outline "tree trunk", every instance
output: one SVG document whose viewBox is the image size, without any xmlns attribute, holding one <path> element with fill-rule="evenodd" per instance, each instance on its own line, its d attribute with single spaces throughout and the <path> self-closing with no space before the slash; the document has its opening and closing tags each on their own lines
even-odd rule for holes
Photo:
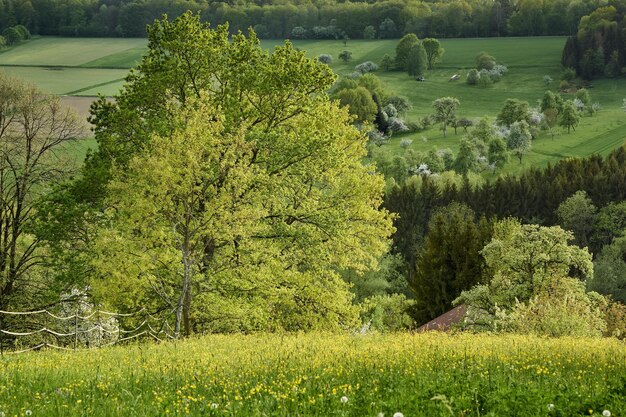
<svg viewBox="0 0 626 417">
<path fill-rule="evenodd" d="M 183 276 L 183 280 L 180 294 L 177 302 L 175 328 L 175 338 L 179 338 L 181 331 L 181 325 L 183 325 L 185 329 L 185 336 L 189 336 L 189 310 L 191 303 L 191 284 L 192 272 L 191 261 L 189 251 L 189 240 L 186 238 L 182 248 Z"/>
</svg>

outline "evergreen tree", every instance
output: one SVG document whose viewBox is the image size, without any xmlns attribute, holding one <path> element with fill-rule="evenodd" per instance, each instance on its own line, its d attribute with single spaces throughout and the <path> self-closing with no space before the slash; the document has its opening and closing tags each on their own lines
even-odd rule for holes
<svg viewBox="0 0 626 417">
<path fill-rule="evenodd" d="M 409 282 L 409 287 L 415 296 L 416 304 L 413 316 L 418 324 L 426 322 L 449 310 L 452 302 L 461 292 L 480 282 L 483 274 L 483 261 L 480 251 L 491 238 L 491 227 L 485 220 L 477 221 L 474 211 L 462 204 L 453 203 L 434 213 L 428 224 L 428 233 L 414 265 L 414 272 Z"/>
</svg>

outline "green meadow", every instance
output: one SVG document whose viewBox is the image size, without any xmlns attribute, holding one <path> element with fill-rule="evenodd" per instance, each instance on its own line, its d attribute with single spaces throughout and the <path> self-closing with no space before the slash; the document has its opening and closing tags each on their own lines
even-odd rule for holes
<svg viewBox="0 0 626 417">
<path fill-rule="evenodd" d="M 536 37 L 531 38 L 445 39 L 441 41 L 445 51 L 442 61 L 431 71 L 427 71 L 425 82 L 418 82 L 402 72 L 376 72 L 390 93 L 408 97 L 414 108 L 404 116 L 409 122 L 430 114 L 432 101 L 440 97 L 453 96 L 461 100 L 458 116 L 476 119 L 485 116 L 494 118 L 507 98 L 519 98 L 535 105 L 547 88 L 543 82 L 544 75 L 549 75 L 555 81 L 548 87 L 557 92 L 559 81 L 561 52 L 565 37 Z M 39 37 L 0 54 L 0 70 L 32 81 L 53 94 L 79 96 L 114 95 L 123 85 L 123 80 L 129 69 L 137 64 L 147 48 L 145 39 L 116 39 Z M 588 155 L 594 153 L 607 154 L 610 150 L 622 145 L 626 138 L 626 122 L 621 102 L 626 95 L 626 82 L 622 79 L 596 80 L 590 90 L 593 101 L 601 104 L 602 110 L 593 117 L 583 117 L 575 132 L 569 133 L 557 127 L 553 138 L 546 132 L 533 142 L 533 149 L 524 159 L 522 164 L 512 160 L 505 168 L 506 172 L 517 173 L 531 166 L 543 166 L 562 158 Z M 346 45 L 341 41 L 295 41 L 294 45 L 313 57 L 328 53 L 335 58 L 331 66 L 341 77 L 352 73 L 355 65 L 369 60 L 378 63 L 384 54 L 394 55 L 397 40 L 349 40 Z M 445 140 L 439 126 L 435 125 L 429 129 L 418 133 L 397 136 L 384 146 L 384 151 L 393 155 L 406 151 L 398 145 L 401 139 L 408 138 L 414 140 L 408 149 L 427 151 L 433 147 L 457 149 L 462 134 L 455 135 L 452 129 Z M 465 84 L 465 75 L 474 64 L 474 58 L 480 51 L 486 51 L 510 69 L 501 81 L 485 88 Z M 344 50 L 352 52 L 352 60 L 344 64 L 337 56 Z M 269 40 L 261 42 L 264 48 L 270 50 L 281 42 Z M 450 82 L 450 77 L 458 73 L 462 79 Z"/>
<path fill-rule="evenodd" d="M 625 415 L 626 411 L 626 353 L 622 342 L 612 339 L 551 339 L 528 336 L 451 335 L 433 332 L 420 334 L 402 333 L 383 335 L 354 336 L 323 334 L 271 335 L 214 335 L 158 344 L 142 344 L 73 352 L 36 352 L 0 357 L 0 414 L 8 416 L 121 416 L 195 416 L 408 417 L 501 417 L 506 416 L 533 417 Z"/>
</svg>

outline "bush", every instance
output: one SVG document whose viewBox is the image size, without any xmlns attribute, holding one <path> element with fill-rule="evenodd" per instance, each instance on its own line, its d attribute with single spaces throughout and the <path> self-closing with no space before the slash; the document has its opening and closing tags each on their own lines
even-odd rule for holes
<svg viewBox="0 0 626 417">
<path fill-rule="evenodd" d="M 496 59 L 492 56 L 488 54 L 485 52 L 480 52 L 475 59 L 477 69 L 480 70 L 484 69 L 489 70 L 493 69 L 496 65 Z"/>
<path fill-rule="evenodd" d="M 607 331 L 607 324 L 604 319 L 605 315 L 606 303 L 605 298 L 596 293 L 585 293 L 584 284 L 575 278 L 562 278 L 561 282 L 555 285 L 549 290 L 540 294 L 526 303 L 518 303 L 512 310 L 510 314 L 504 321 L 509 323 L 513 331 L 526 334 L 544 335 L 554 337 L 570 336 L 589 337 L 598 337 Z"/>
<path fill-rule="evenodd" d="M 467 78 L 467 83 L 471 85 L 476 85 L 480 79 L 481 75 L 477 69 L 472 69 L 467 73 L 466 80 Z"/>
<path fill-rule="evenodd" d="M 390 96 L 385 99 L 383 103 L 385 106 L 391 104 L 394 106 L 398 113 L 402 114 L 407 111 L 412 109 L 412 106 L 408 98 L 401 96 Z"/>
<path fill-rule="evenodd" d="M 414 133 L 417 132 L 424 130 L 424 126 L 418 121 L 413 121 L 407 123 L 408 132 Z"/>
<path fill-rule="evenodd" d="M 394 105 L 390 103 L 391 104 L 388 104 L 383 107 L 383 111 L 389 118 L 396 117 L 398 116 L 398 112 Z"/>
<path fill-rule="evenodd" d="M 479 72 L 479 76 L 478 85 L 482 87 L 486 87 L 492 84 L 492 80 L 490 76 L 490 71 L 485 69 L 481 69 Z"/>
<path fill-rule="evenodd" d="M 570 82 L 576 78 L 576 71 L 572 68 L 564 68 L 560 75 L 560 80 Z"/>
<path fill-rule="evenodd" d="M 298 26 L 297 26 L 292 29 L 291 33 L 291 37 L 294 39 L 305 39 L 307 36 L 307 31 L 304 27 Z"/>
<path fill-rule="evenodd" d="M 333 60 L 331 55 L 327 54 L 320 54 L 317 59 L 318 59 L 319 62 L 329 65 L 331 64 Z"/>
<path fill-rule="evenodd" d="M 29 31 L 25 26 L 21 25 L 16 25 L 15 27 L 14 25 L 15 30 L 20 34 L 22 40 L 27 40 L 31 38 L 31 35 Z"/>
<path fill-rule="evenodd" d="M 400 147 L 404 149 L 408 148 L 413 142 L 413 140 L 408 138 L 405 138 L 400 141 Z"/>
<path fill-rule="evenodd" d="M 389 128 L 391 131 L 400 133 L 403 132 L 407 132 L 409 129 L 405 122 L 403 120 L 396 117 L 392 117 L 390 118 L 389 119 Z"/>
<path fill-rule="evenodd" d="M 374 63 L 371 61 L 367 61 L 365 62 L 360 64 L 355 67 L 355 71 L 359 73 L 364 74 L 378 70 L 378 65 Z"/>
<path fill-rule="evenodd" d="M 549 75 L 544 75 L 543 78 L 543 82 L 546 87 L 548 87 L 552 84 L 553 80 Z"/>
<path fill-rule="evenodd" d="M 344 50 L 338 55 L 339 59 L 346 63 L 350 61 L 352 57 L 352 53 L 350 51 Z"/>
<path fill-rule="evenodd" d="M 560 90 L 566 90 L 570 88 L 570 85 L 568 81 L 564 80 L 562 80 L 559 86 Z"/>
<path fill-rule="evenodd" d="M 361 317 L 365 326 L 381 332 L 392 331 L 398 331 L 408 329 L 414 326 L 414 322 L 408 313 L 409 309 L 414 305 L 415 301 L 406 299 L 405 295 L 401 294 L 394 294 L 392 295 L 378 295 L 365 299 L 361 306 Z"/>
</svg>

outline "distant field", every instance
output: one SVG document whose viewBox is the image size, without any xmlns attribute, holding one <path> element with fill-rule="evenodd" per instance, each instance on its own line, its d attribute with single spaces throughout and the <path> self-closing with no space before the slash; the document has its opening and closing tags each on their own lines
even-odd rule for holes
<svg viewBox="0 0 626 417">
<path fill-rule="evenodd" d="M 362 417 L 391 416 L 399 412 L 407 417 L 552 416 L 601 416 L 606 409 L 616 417 L 626 415 L 626 351 L 622 342 L 615 339 L 550 339 L 524 336 L 452 335 L 440 333 L 355 336 L 324 334 L 278 335 L 216 335 L 168 343 L 124 346 L 81 352 L 39 352 L 3 357 L 0 361 L 0 411 L 8 416 L 124 416 L 237 416 Z"/>
<path fill-rule="evenodd" d="M 404 117 L 408 122 L 432 113 L 431 102 L 437 98 L 445 96 L 455 96 L 462 102 L 457 115 L 476 119 L 483 116 L 494 117 L 507 98 L 519 98 L 535 105 L 546 89 L 542 76 L 548 75 L 555 79 L 551 89 L 556 91 L 559 80 L 561 53 L 565 37 L 538 37 L 532 38 L 447 39 L 440 42 L 446 51 L 436 69 L 427 73 L 425 82 L 417 82 L 404 73 L 378 71 L 377 74 L 391 93 L 407 96 L 415 107 Z M 79 96 L 114 95 L 123 85 L 128 69 L 136 65 L 147 50 L 146 39 L 45 38 L 38 38 L 0 54 L 0 69 L 35 82 L 44 89 L 56 94 Z M 621 100 L 626 97 L 626 79 L 616 80 L 598 80 L 591 91 L 592 99 L 603 105 L 603 110 L 592 118 L 584 117 L 575 133 L 567 134 L 558 128 L 554 141 L 545 134 L 533 142 L 533 149 L 521 165 L 513 160 L 504 170 L 515 173 L 532 166 L 544 166 L 564 157 L 588 155 L 592 153 L 605 154 L 624 143 L 626 136 L 626 125 Z M 334 56 L 333 70 L 341 75 L 351 74 L 356 64 L 369 60 L 379 62 L 384 54 L 394 55 L 397 40 L 349 40 L 345 46 L 342 41 L 295 41 L 294 45 L 312 58 L 324 53 Z M 467 85 L 464 81 L 466 71 L 474 65 L 474 57 L 483 50 L 496 57 L 499 62 L 508 66 L 509 71 L 500 82 L 486 88 Z M 398 144 L 403 137 L 414 141 L 409 148 L 425 152 L 435 146 L 457 149 L 462 135 L 449 134 L 445 141 L 438 125 L 421 133 L 395 136 L 384 148 L 390 155 L 405 152 Z M 352 51 L 353 60 L 344 65 L 337 57 L 342 50 Z M 262 41 L 262 47 L 271 51 L 281 41 Z M 448 79 L 457 72 L 463 79 L 453 82 Z"/>
</svg>

